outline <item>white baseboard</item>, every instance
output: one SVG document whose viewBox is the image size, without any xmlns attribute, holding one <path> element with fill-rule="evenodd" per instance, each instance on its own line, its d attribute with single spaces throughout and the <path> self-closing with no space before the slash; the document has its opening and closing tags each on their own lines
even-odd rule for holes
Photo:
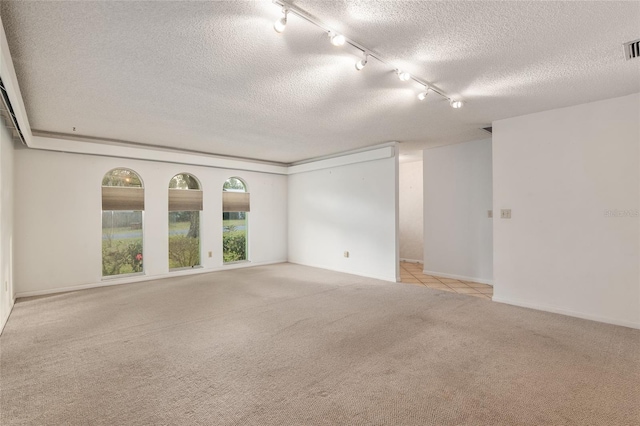
<svg viewBox="0 0 640 426">
<path fill-rule="evenodd" d="M 404 258 L 400 258 L 400 261 L 404 262 L 413 263 L 422 264 L 423 262 L 422 260 L 410 259 Z"/>
<path fill-rule="evenodd" d="M 288 262 L 285 260 L 277 260 L 279 261 L 255 262 L 246 262 L 236 263 L 220 267 L 210 268 L 198 268 L 175 271 L 164 274 L 131 276 L 121 279 L 114 278 L 99 282 L 66 287 L 60 287 L 52 289 L 20 292 L 15 295 L 16 299 L 21 298 L 48 295 L 87 289 L 135 283 L 163 279 L 192 275 L 244 268 L 262 266 Z"/>
<path fill-rule="evenodd" d="M 559 307 L 531 303 L 508 298 L 498 297 L 494 295 L 492 301 L 506 304 L 543 311 L 589 320 L 636 329 L 640 329 L 640 323 L 635 323 L 630 321 L 615 319 L 607 317 L 579 312 Z"/>
<path fill-rule="evenodd" d="M 1 336 L 7 323 L 9 318 L 10 318 L 14 305 L 15 305 L 16 297 L 13 297 L 11 303 L 9 307 L 9 311 L 7 315 L 4 319 L 1 319 L 3 323 L 0 323 L 0 336 Z"/>
<path fill-rule="evenodd" d="M 456 279 L 464 281 L 469 281 L 473 282 L 486 284 L 493 285 L 493 279 L 488 279 L 476 277 L 472 277 L 445 273 L 434 271 L 423 270 L 423 273 L 429 275 L 446 278 Z"/>
<path fill-rule="evenodd" d="M 328 270 L 337 272 L 359 276 L 369 278 L 381 280 L 383 281 L 394 282 L 394 283 L 399 281 L 400 277 L 390 276 L 375 275 L 364 273 L 358 272 L 360 271 L 343 270 L 339 268 L 334 268 L 316 264 L 298 262 L 289 260 L 288 262 L 294 264 Z"/>
</svg>

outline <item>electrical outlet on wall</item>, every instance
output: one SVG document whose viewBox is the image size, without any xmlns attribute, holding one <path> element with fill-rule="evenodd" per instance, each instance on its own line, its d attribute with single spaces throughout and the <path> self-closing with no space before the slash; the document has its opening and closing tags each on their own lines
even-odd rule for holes
<svg viewBox="0 0 640 426">
<path fill-rule="evenodd" d="M 501 218 L 504 219 L 510 219 L 511 217 L 511 209 L 501 209 Z"/>
<path fill-rule="evenodd" d="M 212 256 L 212 251 L 209 251 L 208 253 L 208 257 L 211 258 Z"/>
<path fill-rule="evenodd" d="M 344 256 L 345 258 L 349 258 L 349 251 L 344 251 Z"/>
<path fill-rule="evenodd" d="M 493 218 L 493 212 L 492 210 L 488 210 L 488 218 Z"/>
</svg>

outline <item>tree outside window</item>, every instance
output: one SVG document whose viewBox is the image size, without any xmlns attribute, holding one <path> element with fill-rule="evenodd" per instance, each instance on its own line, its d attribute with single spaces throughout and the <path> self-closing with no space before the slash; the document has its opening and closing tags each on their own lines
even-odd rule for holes
<svg viewBox="0 0 640 426">
<path fill-rule="evenodd" d="M 200 184 L 196 177 L 187 173 L 182 173 L 175 176 L 170 180 L 169 191 L 169 269 L 175 269 L 199 266 L 201 262 L 200 249 L 200 216 L 202 208 L 202 193 Z"/>
</svg>

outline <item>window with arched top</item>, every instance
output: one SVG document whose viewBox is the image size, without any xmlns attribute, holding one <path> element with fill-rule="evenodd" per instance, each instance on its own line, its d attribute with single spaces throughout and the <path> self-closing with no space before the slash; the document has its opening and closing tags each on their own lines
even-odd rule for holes
<svg viewBox="0 0 640 426">
<path fill-rule="evenodd" d="M 223 189 L 223 259 L 225 263 L 228 263 L 248 260 L 248 214 L 250 211 L 250 195 L 247 189 L 246 183 L 241 179 L 237 177 L 231 177 L 224 182 Z"/>
<path fill-rule="evenodd" d="M 200 250 L 200 215 L 203 208 L 203 196 L 200 182 L 194 175 L 187 173 L 181 173 L 174 176 L 169 182 L 169 200 L 168 205 L 169 215 L 169 269 L 193 268 L 200 265 L 201 261 Z"/>
<path fill-rule="evenodd" d="M 144 188 L 141 178 L 135 171 L 124 168 L 117 168 L 105 173 L 102 182 L 102 276 L 105 277 L 143 272 L 143 223 L 144 201 Z"/>
</svg>

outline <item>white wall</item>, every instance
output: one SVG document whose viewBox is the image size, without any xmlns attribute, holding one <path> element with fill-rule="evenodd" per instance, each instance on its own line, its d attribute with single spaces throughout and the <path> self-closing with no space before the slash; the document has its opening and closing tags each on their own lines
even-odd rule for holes
<svg viewBox="0 0 640 426">
<path fill-rule="evenodd" d="M 586 104 L 493 122 L 494 209 L 512 208 L 512 219 L 495 219 L 494 228 L 495 263 L 495 281 L 494 300 L 634 327 L 640 327 L 639 221 L 640 195 L 639 147 L 640 143 L 640 93 L 629 96 Z M 606 212 L 612 210 L 621 212 L 619 217 L 608 217 Z"/>
<path fill-rule="evenodd" d="M 15 195 L 16 215 L 14 235 L 16 292 L 20 295 L 37 294 L 73 287 L 118 282 L 110 279 L 103 281 L 101 275 L 101 181 L 104 174 L 112 168 L 121 167 L 131 168 L 141 175 L 145 188 L 144 241 L 144 264 L 146 277 L 159 277 L 168 275 L 168 224 L 167 213 L 169 180 L 177 173 L 186 172 L 194 174 L 202 183 L 204 194 L 204 209 L 201 221 L 201 242 L 203 271 L 223 268 L 222 252 L 221 195 L 223 182 L 230 176 L 239 176 L 247 182 L 251 195 L 251 212 L 249 216 L 249 257 L 252 264 L 287 261 L 287 177 L 282 175 L 157 162 L 45 151 L 31 149 L 16 151 L 16 180 L 19 184 Z M 213 252 L 212 259 L 207 257 L 208 250 Z"/>
<path fill-rule="evenodd" d="M 12 248 L 13 240 L 13 185 L 14 155 L 14 143 L 10 132 L 4 124 L 0 117 L 0 332 L 1 332 L 7 320 L 12 308 L 14 300 L 13 267 L 12 268 L 13 252 Z"/>
<path fill-rule="evenodd" d="M 492 178 L 491 139 L 487 139 L 424 150 L 424 272 L 430 274 L 487 283 L 493 283 L 493 263 L 492 219 L 488 217 L 488 211 L 492 209 Z"/>
<path fill-rule="evenodd" d="M 289 261 L 301 264 L 393 281 L 398 278 L 397 267 L 397 156 L 289 175 Z M 343 251 L 349 251 L 349 259 L 343 256 Z"/>
<path fill-rule="evenodd" d="M 400 259 L 421 262 L 423 261 L 423 161 L 414 161 L 399 164 L 399 225 Z"/>
</svg>

